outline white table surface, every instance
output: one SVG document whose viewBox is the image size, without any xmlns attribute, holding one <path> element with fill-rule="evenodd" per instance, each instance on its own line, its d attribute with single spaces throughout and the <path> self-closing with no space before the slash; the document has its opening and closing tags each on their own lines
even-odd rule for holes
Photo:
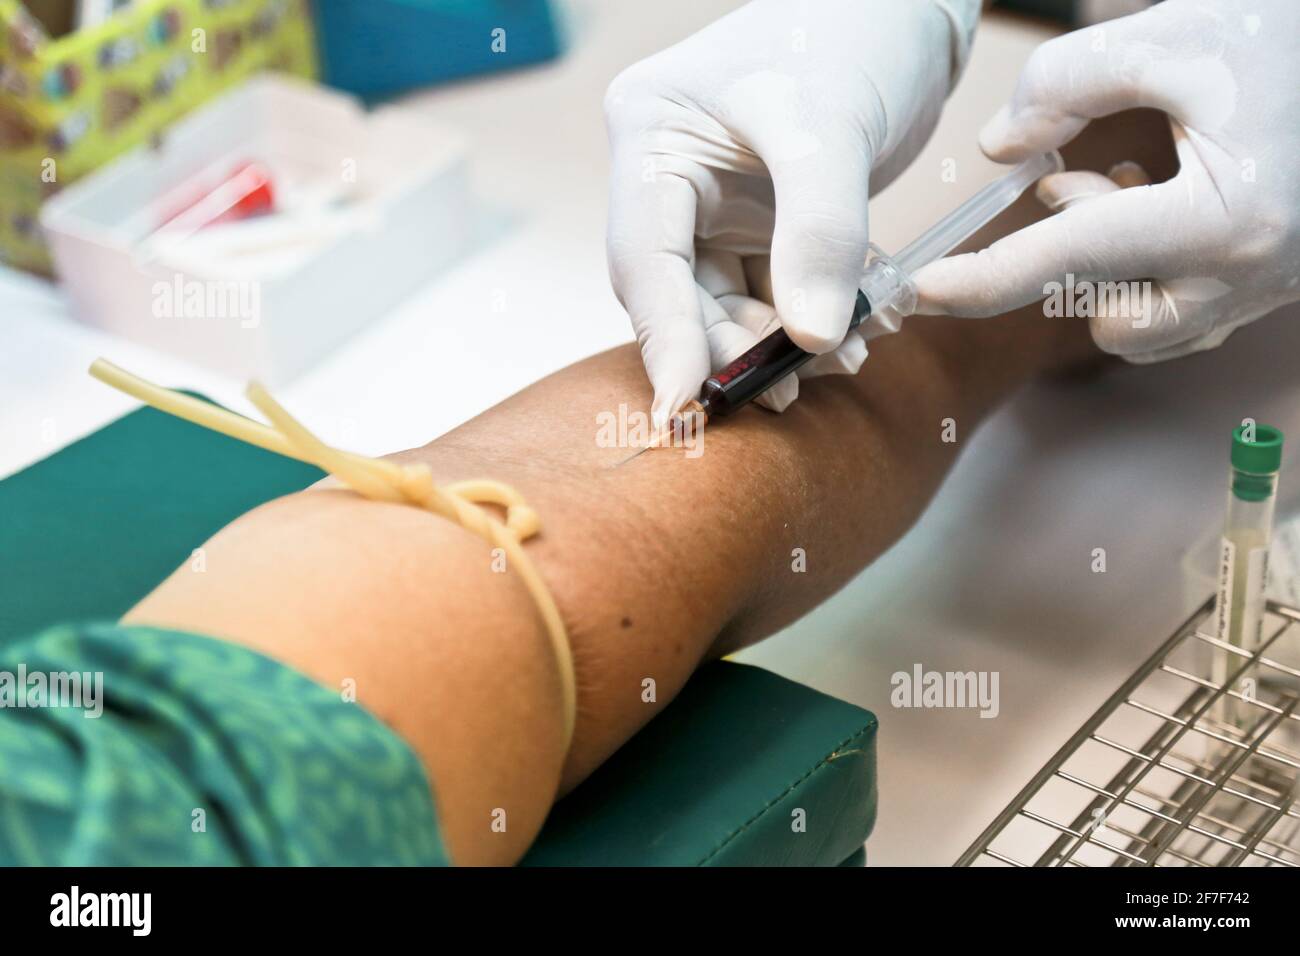
<svg viewBox="0 0 1300 956">
<path fill-rule="evenodd" d="M 949 864 L 1032 774 L 1180 619 L 1183 603 L 1179 556 L 1221 514 L 1228 429 L 1246 415 L 1279 425 L 1300 441 L 1300 323 L 1277 315 L 1239 334 L 1218 352 L 1162 367 L 1126 370 L 1085 387 L 1032 387 L 1008 405 L 975 436 L 927 514 L 898 545 L 825 606 L 742 657 L 873 710 L 880 716 L 880 821 L 869 845 L 872 863 Z M 426 441 L 538 378 L 583 356 L 632 339 L 625 318 L 607 286 L 603 247 L 607 160 L 600 105 L 605 85 L 621 67 L 691 32 L 733 5 L 725 0 L 583 1 L 568 4 L 573 49 L 558 64 L 411 95 L 408 105 L 471 134 L 473 179 L 483 196 L 512 210 L 518 221 L 506 235 L 418 293 L 319 367 L 277 392 L 288 407 L 330 439 L 372 454 Z M 135 404 L 89 379 L 84 368 L 100 354 L 155 380 L 193 388 L 240 408 L 242 384 L 75 323 L 55 287 L 0 269 L 0 475 L 11 473 L 119 416 Z M 1023 22 L 989 20 L 935 138 L 908 173 L 872 203 L 873 239 L 890 250 L 994 175 L 974 145 L 974 132 L 1011 89 L 1019 64 L 1046 32 Z M 999 671 L 1001 715 L 985 720 L 972 711 L 902 710 L 890 707 L 890 675 L 920 662 L 926 669 Z M 1092 550 L 1106 548 L 1108 573 L 1091 573 Z M 939 181 L 945 158 L 958 161 L 957 183 Z M 503 292 L 507 309 L 492 309 Z"/>
</svg>

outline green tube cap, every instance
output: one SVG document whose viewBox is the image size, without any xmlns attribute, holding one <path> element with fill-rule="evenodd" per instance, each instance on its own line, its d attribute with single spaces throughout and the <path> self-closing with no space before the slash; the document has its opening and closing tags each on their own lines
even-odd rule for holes
<svg viewBox="0 0 1300 956">
<path fill-rule="evenodd" d="M 1253 426 L 1254 441 L 1246 441 L 1247 425 L 1238 426 L 1233 432 L 1231 455 L 1231 464 L 1234 469 L 1256 475 L 1266 475 L 1278 472 L 1281 468 L 1282 458 L 1283 434 L 1281 430 L 1271 425 L 1257 424 Z"/>
</svg>

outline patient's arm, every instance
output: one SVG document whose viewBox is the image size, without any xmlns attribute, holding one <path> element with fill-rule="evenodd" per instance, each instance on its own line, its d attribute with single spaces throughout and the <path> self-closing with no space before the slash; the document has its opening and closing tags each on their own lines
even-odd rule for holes
<svg viewBox="0 0 1300 956">
<path fill-rule="evenodd" d="M 512 483 L 543 518 L 542 534 L 526 545 L 562 610 L 574 653 L 579 691 L 579 716 L 572 747 L 564 753 L 558 675 L 539 617 L 516 575 L 494 571 L 490 545 L 443 519 L 410 506 L 375 503 L 341 490 L 313 489 L 272 502 L 237 520 L 206 544 L 206 573 L 179 570 L 129 614 L 127 620 L 198 631 L 254 647 L 333 687 L 354 679 L 359 700 L 408 740 L 429 772 L 450 852 L 456 862 L 509 862 L 526 850 L 558 791 L 578 782 L 671 700 L 700 661 L 768 635 L 820 602 L 897 539 L 920 512 L 983 414 L 1018 385 L 1075 352 L 1078 330 L 1035 313 L 976 323 L 923 319 L 875 348 L 863 375 L 819 380 L 781 417 L 751 408 L 707 428 L 700 457 L 662 448 L 616 468 L 629 449 L 596 447 L 597 415 L 623 401 L 647 409 L 650 395 L 635 346 L 615 349 L 555 374 L 410 456 L 428 462 L 439 482 L 486 476 Z M 944 418 L 955 419 L 958 443 L 941 441 Z M 807 573 L 791 571 L 794 547 L 807 553 Z M 490 828 L 497 809 L 506 810 L 507 833 Z M 655 702 L 643 702 L 644 679 L 656 682 Z"/>
<path fill-rule="evenodd" d="M 1034 307 L 990 321 L 911 318 L 901 334 L 878 341 L 860 375 L 819 379 L 780 417 L 752 408 L 709 426 L 699 458 L 663 448 L 616 468 L 629 449 L 597 447 L 597 414 L 627 402 L 632 409 L 648 409 L 650 393 L 635 346 L 614 349 L 554 374 L 431 444 L 403 454 L 429 463 L 438 482 L 489 476 L 515 485 L 542 517 L 542 534 L 526 544 L 565 618 L 576 662 L 579 710 L 575 738 L 566 753 L 556 665 L 534 606 L 515 573 L 495 571 L 490 545 L 447 521 L 413 507 L 369 502 L 343 490 L 315 489 L 274 501 L 235 521 L 207 544 L 206 574 L 178 571 L 129 614 L 127 620 L 195 630 L 254 647 L 333 687 L 354 679 L 360 701 L 406 738 L 427 769 L 454 862 L 512 862 L 528 848 L 557 793 L 570 789 L 670 701 L 700 662 L 768 635 L 819 603 L 894 542 L 915 520 L 983 415 L 1031 377 L 1092 353 L 1083 324 L 1048 319 Z M 794 548 L 806 552 L 807 572 L 791 571 Z M 955 421 L 957 443 L 942 441 L 944 419 Z M 490 827 L 497 809 L 507 811 L 505 834 Z M 646 678 L 656 681 L 656 701 L 642 700 Z"/>
</svg>

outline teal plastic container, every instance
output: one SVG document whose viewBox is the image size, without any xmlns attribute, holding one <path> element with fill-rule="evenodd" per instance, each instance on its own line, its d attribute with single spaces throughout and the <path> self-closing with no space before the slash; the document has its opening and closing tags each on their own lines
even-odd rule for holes
<svg viewBox="0 0 1300 956">
<path fill-rule="evenodd" d="M 527 66 L 551 60 L 562 52 L 556 18 L 548 0 L 316 0 L 315 7 L 323 79 L 331 86 L 371 98 L 478 74 Z"/>
</svg>

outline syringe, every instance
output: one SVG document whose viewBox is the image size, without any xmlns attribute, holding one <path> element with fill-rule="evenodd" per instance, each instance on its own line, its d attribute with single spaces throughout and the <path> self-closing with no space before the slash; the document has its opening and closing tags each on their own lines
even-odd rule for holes
<svg viewBox="0 0 1300 956">
<path fill-rule="evenodd" d="M 848 328 L 850 332 L 866 323 L 861 333 L 867 339 L 898 331 L 902 319 L 914 312 L 917 292 L 910 276 L 921 267 L 946 255 L 1012 204 L 1039 178 L 1065 168 L 1059 153 L 1054 151 L 1029 158 L 979 191 L 891 258 L 874 246 L 860 282 L 855 307 Z M 682 408 L 659 435 L 627 460 L 662 444 L 680 428 L 699 428 L 710 419 L 735 412 L 816 356 L 797 347 L 783 329 L 776 330 L 703 383 L 699 397 Z"/>
</svg>

